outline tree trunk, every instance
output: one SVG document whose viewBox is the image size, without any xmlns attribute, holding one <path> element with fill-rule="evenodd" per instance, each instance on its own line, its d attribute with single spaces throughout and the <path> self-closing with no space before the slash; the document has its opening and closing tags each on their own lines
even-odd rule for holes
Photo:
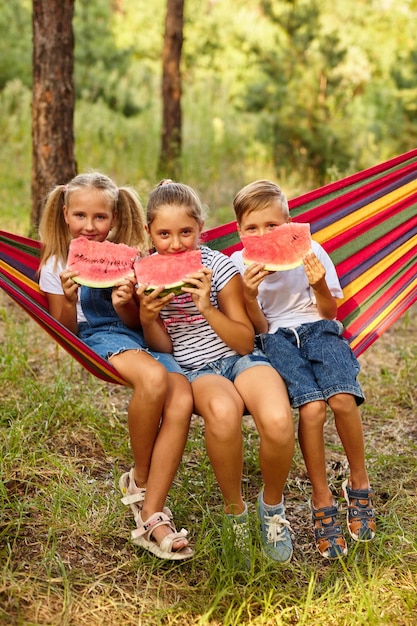
<svg viewBox="0 0 417 626">
<path fill-rule="evenodd" d="M 181 80 L 180 67 L 183 39 L 184 0 L 167 0 L 167 7 L 164 42 L 163 55 L 162 96 L 163 111 L 161 141 L 161 148 L 158 171 L 160 178 L 168 177 L 178 180 L 181 174 L 182 122 L 181 101 Z"/>
<path fill-rule="evenodd" d="M 32 235 L 37 231 L 45 196 L 56 184 L 62 184 L 74 177 L 77 168 L 74 153 L 74 141 L 73 124 L 75 101 L 75 93 L 73 79 L 74 55 L 74 40 L 72 22 L 75 0 L 33 0 L 33 83 L 32 106 L 32 202 L 31 223 Z"/>
</svg>

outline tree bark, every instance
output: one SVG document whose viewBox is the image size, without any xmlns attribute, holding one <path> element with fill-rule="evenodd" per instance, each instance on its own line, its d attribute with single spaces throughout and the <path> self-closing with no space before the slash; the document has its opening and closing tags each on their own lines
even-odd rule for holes
<svg viewBox="0 0 417 626">
<path fill-rule="evenodd" d="M 32 105 L 32 200 L 31 227 L 33 235 L 37 230 L 46 194 L 57 184 L 63 184 L 75 176 L 77 168 L 74 153 L 74 136 L 73 125 L 75 102 L 75 94 L 73 78 L 74 60 L 74 39 L 72 23 L 75 0 L 33 0 L 33 82 Z"/>
<path fill-rule="evenodd" d="M 163 110 L 162 119 L 161 147 L 158 171 L 160 178 L 168 177 L 179 180 L 181 173 L 182 125 L 181 96 L 181 76 L 180 67 L 183 38 L 184 0 L 167 0 L 167 7 L 163 54 L 162 99 Z"/>
</svg>

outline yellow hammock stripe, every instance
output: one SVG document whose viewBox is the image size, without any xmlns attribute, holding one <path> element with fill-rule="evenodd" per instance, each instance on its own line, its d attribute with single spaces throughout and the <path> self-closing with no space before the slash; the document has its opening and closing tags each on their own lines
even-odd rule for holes
<svg viewBox="0 0 417 626">
<path fill-rule="evenodd" d="M 403 199 L 408 197 L 417 191 L 417 179 L 400 188 L 383 196 L 375 201 L 368 204 L 362 208 L 354 211 L 350 214 L 334 223 L 314 233 L 313 237 L 318 243 L 322 244 L 332 239 L 338 235 L 348 230 L 354 226 L 362 224 L 367 219 Z"/>
<path fill-rule="evenodd" d="M 38 293 L 42 293 L 37 283 L 26 276 L 11 266 L 0 260 L 0 266 L 7 274 L 11 275 L 21 283 L 29 287 Z"/>
<path fill-rule="evenodd" d="M 365 330 L 360 333 L 356 338 L 351 341 L 351 348 L 355 349 L 357 345 L 361 342 L 363 338 L 369 335 L 378 327 L 378 337 L 385 331 L 385 325 L 390 325 L 388 321 L 389 314 L 396 309 L 398 305 L 404 300 L 405 296 L 417 288 L 417 278 L 403 291 L 397 297 L 391 304 L 386 306 L 383 312 L 379 315 L 371 322 L 368 323 Z"/>
<path fill-rule="evenodd" d="M 387 268 L 392 265 L 414 247 L 417 246 L 417 234 L 409 240 L 403 243 L 400 247 L 389 254 L 350 283 L 343 288 L 344 298 L 337 301 L 339 306 L 345 301 L 351 298 L 363 288 L 369 284 Z"/>
</svg>

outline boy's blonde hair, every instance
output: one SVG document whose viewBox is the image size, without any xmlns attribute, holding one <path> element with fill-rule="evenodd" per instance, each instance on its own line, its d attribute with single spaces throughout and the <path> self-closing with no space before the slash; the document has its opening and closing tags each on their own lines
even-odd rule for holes
<svg viewBox="0 0 417 626">
<path fill-rule="evenodd" d="M 289 218 L 289 208 L 287 198 L 278 185 L 272 181 L 268 180 L 258 180 L 248 184 L 237 193 L 233 200 L 233 208 L 239 225 L 244 215 L 249 213 L 267 208 L 274 201 L 279 203 L 283 214 L 285 218 Z"/>
<path fill-rule="evenodd" d="M 110 241 L 137 247 L 142 254 L 146 254 L 149 249 L 149 241 L 145 228 L 143 207 L 135 190 L 130 187 L 124 187 L 118 188 L 114 181 L 107 176 L 99 172 L 90 172 L 78 175 L 65 185 L 58 185 L 47 196 L 39 228 L 39 233 L 42 244 L 41 261 L 40 267 L 51 257 L 55 256 L 57 261 L 66 262 L 71 236 L 64 217 L 64 207 L 69 205 L 71 193 L 75 191 L 93 189 L 102 194 L 116 216 L 115 224 L 108 238 Z"/>
</svg>

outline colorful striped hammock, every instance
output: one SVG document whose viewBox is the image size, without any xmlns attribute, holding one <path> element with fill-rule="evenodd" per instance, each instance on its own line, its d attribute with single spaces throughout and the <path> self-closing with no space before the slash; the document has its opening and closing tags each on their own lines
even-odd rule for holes
<svg viewBox="0 0 417 626">
<path fill-rule="evenodd" d="M 417 148 L 402 155 L 293 199 L 289 203 L 293 220 L 311 223 L 312 236 L 327 250 L 335 264 L 345 297 L 338 304 L 338 317 L 345 325 L 345 335 L 356 355 L 360 355 L 417 300 Z M 36 276 L 39 261 L 40 243 L 34 240 L 0 230 L 0 286 L 16 302 L 64 348 L 92 374 L 107 382 L 126 384 L 109 363 L 99 357 L 76 336 L 65 328 L 48 313 L 46 299 L 39 289 Z M 234 222 L 204 231 L 202 238 L 207 245 L 229 254 L 241 247 Z"/>
</svg>

